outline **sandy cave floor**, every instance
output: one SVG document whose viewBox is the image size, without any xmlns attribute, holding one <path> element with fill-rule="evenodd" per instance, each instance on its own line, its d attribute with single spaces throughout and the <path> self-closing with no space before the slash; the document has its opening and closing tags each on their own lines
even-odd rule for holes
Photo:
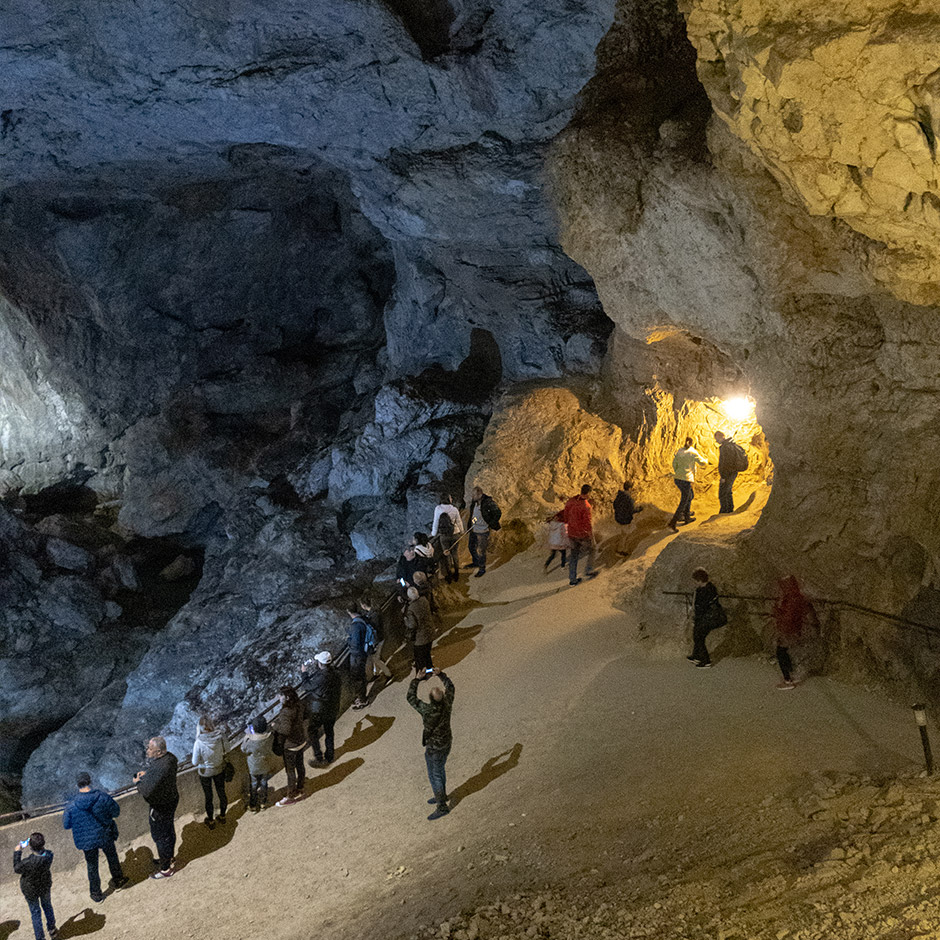
<svg viewBox="0 0 940 940">
<path fill-rule="evenodd" d="M 434 658 L 456 682 L 455 742 L 447 773 L 457 805 L 448 818 L 431 823 L 418 717 L 405 703 L 406 682 L 393 683 L 366 712 L 347 712 L 337 725 L 338 759 L 328 771 L 311 771 L 310 798 L 292 807 L 245 815 L 240 802 L 230 809 L 228 823 L 209 834 L 194 815 L 180 818 L 182 871 L 166 883 L 145 880 L 95 906 L 88 898 L 84 866 L 64 831 L 45 833 L 57 855 L 53 898 L 64 937 L 203 938 L 390 938 L 422 935 L 448 937 L 738 937 L 932 937 L 940 919 L 939 839 L 933 836 L 940 810 L 940 787 L 919 776 L 920 747 L 909 709 L 864 689 L 814 677 L 793 693 L 776 692 L 776 668 L 759 658 L 723 660 L 713 670 L 696 670 L 677 650 L 646 649 L 629 615 L 612 607 L 611 594 L 663 544 L 656 536 L 631 561 L 573 589 L 559 570 L 543 573 L 541 551 L 531 549 L 469 584 L 475 606 L 440 640 Z M 32 937 L 28 913 L 11 871 L 0 886 L 0 938 Z M 127 870 L 137 881 L 150 871 L 150 840 L 142 839 L 129 851 Z"/>
</svg>

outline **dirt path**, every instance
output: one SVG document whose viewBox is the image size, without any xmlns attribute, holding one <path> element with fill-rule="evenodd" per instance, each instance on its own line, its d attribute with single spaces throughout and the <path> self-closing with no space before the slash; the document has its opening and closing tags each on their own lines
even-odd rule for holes
<svg viewBox="0 0 940 940">
<path fill-rule="evenodd" d="M 502 895 L 560 885 L 590 893 L 612 887 L 635 894 L 638 905 L 686 871 L 723 871 L 769 853 L 792 824 L 790 795 L 814 772 L 889 775 L 917 767 L 919 747 L 908 710 L 864 690 L 813 678 L 794 693 L 778 694 L 774 668 L 755 659 L 725 661 L 713 670 L 695 670 L 683 659 L 652 656 L 634 641 L 635 627 L 608 599 L 609 574 L 571 589 L 559 571 L 543 574 L 540 553 L 530 551 L 470 582 L 477 605 L 440 643 L 434 657 L 456 683 L 455 746 L 447 768 L 450 787 L 459 804 L 447 819 L 427 822 L 429 792 L 420 743 L 419 718 L 404 702 L 405 682 L 390 686 L 367 712 L 347 712 L 337 727 L 337 740 L 345 742 L 332 769 L 315 773 L 311 797 L 295 806 L 249 816 L 236 804 L 227 825 L 210 834 L 191 816 L 181 820 L 183 869 L 169 882 L 144 881 L 96 906 L 89 901 L 83 867 L 65 832 L 45 833 L 57 853 L 54 902 L 61 921 L 84 909 L 62 934 L 147 938 L 384 938 L 413 935 L 418 928 Z M 31 937 L 28 915 L 11 874 L 0 885 L 0 937 Z M 148 869 L 149 841 L 131 853 L 131 869 L 140 878 Z"/>
</svg>

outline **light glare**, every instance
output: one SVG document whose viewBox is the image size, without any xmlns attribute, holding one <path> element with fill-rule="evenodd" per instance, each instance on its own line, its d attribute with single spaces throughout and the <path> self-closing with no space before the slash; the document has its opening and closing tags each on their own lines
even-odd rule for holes
<svg viewBox="0 0 940 940">
<path fill-rule="evenodd" d="M 736 397 L 722 402 L 722 408 L 728 418 L 735 422 L 743 422 L 755 416 L 755 404 L 752 399 L 745 397 Z"/>
</svg>

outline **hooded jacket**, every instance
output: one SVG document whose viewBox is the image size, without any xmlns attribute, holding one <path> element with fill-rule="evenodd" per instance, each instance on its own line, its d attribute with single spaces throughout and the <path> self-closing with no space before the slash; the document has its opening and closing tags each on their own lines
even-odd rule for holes
<svg viewBox="0 0 940 940">
<path fill-rule="evenodd" d="M 119 834 L 114 819 L 120 814 L 120 805 L 108 794 L 96 788 L 86 792 L 79 792 L 66 807 L 63 818 L 63 825 L 66 830 L 71 830 L 76 848 L 83 851 L 95 848 L 102 848 L 115 840 Z"/>
<path fill-rule="evenodd" d="M 53 859 L 53 853 L 46 848 L 40 853 L 32 853 L 23 859 L 22 850 L 18 846 L 14 852 L 14 860 L 13 864 L 14 872 L 20 875 L 20 887 L 25 898 L 29 901 L 38 900 L 45 892 L 50 890 L 52 885 L 51 866 Z"/>
<path fill-rule="evenodd" d="M 204 777 L 213 777 L 224 771 L 225 755 L 222 731 L 216 730 L 211 732 L 198 729 L 192 752 L 192 763 L 197 769 L 198 775 Z"/>
<path fill-rule="evenodd" d="M 270 730 L 262 733 L 255 732 L 247 734 L 241 745 L 241 749 L 246 756 L 249 773 L 254 776 L 262 776 L 274 773 L 273 734 Z"/>
</svg>

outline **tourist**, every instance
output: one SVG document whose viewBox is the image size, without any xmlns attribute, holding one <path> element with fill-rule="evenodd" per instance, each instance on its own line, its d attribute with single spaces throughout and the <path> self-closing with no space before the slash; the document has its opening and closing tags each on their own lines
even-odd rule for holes
<svg viewBox="0 0 940 940">
<path fill-rule="evenodd" d="M 340 675 L 332 663 L 332 654 L 328 651 L 319 651 L 313 659 L 303 664 L 301 687 L 306 696 L 308 712 L 307 737 L 314 755 L 312 766 L 326 766 L 334 761 L 334 726 L 339 714 L 342 687 Z M 324 737 L 325 753 L 320 740 L 321 733 Z"/>
<path fill-rule="evenodd" d="M 418 590 L 419 595 L 426 598 L 430 609 L 433 614 L 437 612 L 438 608 L 434 592 L 433 586 L 427 576 L 424 572 L 419 571 L 415 573 L 413 586 Z"/>
<path fill-rule="evenodd" d="M 414 542 L 415 558 L 417 566 L 416 570 L 424 573 L 430 579 L 437 565 L 435 558 L 434 548 L 428 535 L 422 532 L 414 532 Z"/>
<path fill-rule="evenodd" d="M 570 542 L 567 533 L 564 508 L 547 518 L 548 531 L 547 542 L 550 553 L 544 565 L 546 572 L 556 556 L 560 552 L 560 565 L 563 569 L 567 564 L 567 552 L 570 546 Z"/>
<path fill-rule="evenodd" d="M 155 879 L 170 878 L 175 873 L 174 856 L 176 843 L 175 812 L 180 799 L 176 781 L 178 761 L 175 755 L 167 751 L 165 739 L 159 735 L 149 739 L 146 751 L 149 764 L 146 770 L 139 771 L 133 778 L 139 793 L 150 806 L 149 818 L 151 835 L 158 853 L 158 870 L 149 877 Z"/>
<path fill-rule="evenodd" d="M 296 691 L 291 686 L 282 686 L 278 692 L 281 709 L 271 724 L 272 730 L 279 736 L 287 779 L 287 794 L 276 803 L 276 807 L 286 807 L 304 799 L 305 769 L 303 759 L 303 751 L 306 746 L 306 723 L 304 719 L 304 707 L 299 699 Z"/>
<path fill-rule="evenodd" d="M 440 550 L 440 562 L 447 583 L 455 583 L 459 581 L 458 545 L 460 536 L 464 531 L 461 517 L 450 494 L 441 494 L 440 502 L 435 508 L 431 534 L 432 538 L 437 537 Z"/>
<path fill-rule="evenodd" d="M 719 601 L 717 588 L 710 580 L 708 573 L 703 568 L 696 568 L 691 575 L 695 586 L 693 605 L 693 650 L 687 659 L 699 668 L 706 668 L 712 665 L 710 656 L 706 646 L 706 638 L 709 632 L 722 626 L 727 622 L 727 616 Z"/>
<path fill-rule="evenodd" d="M 568 500 L 564 510 L 564 517 L 570 542 L 569 557 L 569 584 L 576 585 L 583 581 L 577 574 L 578 561 L 582 554 L 586 555 L 585 577 L 592 578 L 596 576 L 593 566 L 595 555 L 595 548 L 592 519 L 592 507 L 587 497 L 593 489 L 588 483 L 581 487 L 580 494 Z"/>
<path fill-rule="evenodd" d="M 63 828 L 71 830 L 75 847 L 84 853 L 91 897 L 93 901 L 100 902 L 104 899 L 99 872 L 99 851 L 103 851 L 115 890 L 128 884 L 128 878 L 124 875 L 115 845 L 118 832 L 115 820 L 120 813 L 120 805 L 107 793 L 98 789 L 92 789 L 90 775 L 83 771 L 75 778 L 80 792 L 69 803 L 64 811 Z"/>
<path fill-rule="evenodd" d="M 678 450 L 673 459 L 674 483 L 680 491 L 680 500 L 677 508 L 668 525 L 673 531 L 677 531 L 677 524 L 681 520 L 683 524 L 688 524 L 696 518 L 691 514 L 691 507 L 694 494 L 693 486 L 695 477 L 695 465 L 707 465 L 707 461 L 702 456 L 693 446 L 692 438 L 687 437 L 683 447 Z"/>
<path fill-rule="evenodd" d="M 743 448 L 720 431 L 715 431 L 714 437 L 719 446 L 719 459 L 718 463 L 719 485 L 718 492 L 720 508 L 719 513 L 730 513 L 734 512 L 733 488 L 737 475 L 748 468 L 748 459 Z"/>
<path fill-rule="evenodd" d="M 643 511 L 643 507 L 637 507 L 630 491 L 631 487 L 630 482 L 625 480 L 614 499 L 613 508 L 615 521 L 621 528 L 619 543 L 618 554 L 628 555 L 626 543 L 627 529 L 632 523 L 635 515 Z"/>
<path fill-rule="evenodd" d="M 428 817 L 429 821 L 438 819 L 450 812 L 446 783 L 446 763 L 452 744 L 451 717 L 455 691 L 454 685 L 444 672 L 436 669 L 431 672 L 416 675 L 409 687 L 406 700 L 421 715 L 423 722 L 422 744 L 425 748 L 426 765 L 433 796 L 428 802 L 437 806 Z M 418 698 L 417 692 L 419 683 L 435 674 L 443 685 L 443 689 L 435 686 L 430 690 L 428 703 Z"/>
<path fill-rule="evenodd" d="M 381 658 L 381 653 L 385 638 L 382 619 L 381 610 L 374 607 L 370 598 L 364 596 L 359 599 L 358 604 L 362 615 L 372 629 L 374 640 L 371 645 L 367 642 L 366 651 L 366 661 L 365 670 L 367 683 L 374 681 L 381 675 L 388 679 L 392 674 L 388 666 Z"/>
<path fill-rule="evenodd" d="M 246 757 L 249 777 L 249 810 L 255 813 L 267 807 L 268 799 L 268 782 L 274 770 L 273 732 L 268 729 L 268 724 L 264 715 L 259 715 L 247 726 L 246 735 L 241 744 L 241 748 Z"/>
<path fill-rule="evenodd" d="M 372 629 L 357 605 L 349 605 L 347 611 L 350 621 L 348 638 L 349 662 L 349 673 L 355 698 L 351 708 L 360 709 L 367 707 L 366 674 L 365 670 L 367 654 L 367 633 Z"/>
<path fill-rule="evenodd" d="M 203 791 L 206 816 L 204 823 L 210 830 L 214 828 L 214 812 L 213 785 L 218 796 L 219 802 L 218 822 L 225 825 L 228 801 L 225 788 L 226 764 L 223 735 L 208 715 L 203 715 L 198 721 L 192 756 L 192 764 L 196 769 Z"/>
<path fill-rule="evenodd" d="M 792 575 L 778 581 L 778 596 L 773 609 L 776 646 L 776 658 L 782 674 L 782 681 L 775 687 L 779 690 L 793 690 L 798 683 L 793 674 L 793 666 L 790 650 L 799 644 L 808 629 L 818 630 L 818 618 L 814 606 L 801 592 L 796 578 Z"/>
<path fill-rule="evenodd" d="M 419 569 L 419 563 L 417 559 L 414 545 L 409 545 L 404 548 L 401 556 L 399 557 L 396 568 L 396 579 L 402 591 L 408 586 L 413 584 L 414 573 Z"/>
<path fill-rule="evenodd" d="M 499 529 L 501 512 L 492 497 L 484 493 L 481 487 L 473 486 L 468 515 L 469 541 L 468 545 L 472 561 L 467 567 L 478 569 L 474 577 L 480 577 L 485 574 L 488 545 L 491 531 Z"/>
<path fill-rule="evenodd" d="M 50 872 L 54 854 L 45 848 L 45 840 L 43 834 L 35 832 L 29 838 L 18 843 L 13 854 L 13 868 L 15 873 L 20 875 L 20 887 L 29 908 L 36 940 L 44 940 L 42 915 L 44 912 L 50 939 L 55 940 L 59 937 L 51 900 L 52 877 Z M 23 859 L 23 852 L 29 849 L 29 854 Z"/>
<path fill-rule="evenodd" d="M 413 645 L 413 653 L 416 675 L 432 668 L 431 648 L 433 637 L 433 628 L 432 617 L 427 598 L 420 595 L 417 588 L 409 587 L 407 593 L 408 604 L 405 611 L 404 618 L 407 634 Z"/>
</svg>

